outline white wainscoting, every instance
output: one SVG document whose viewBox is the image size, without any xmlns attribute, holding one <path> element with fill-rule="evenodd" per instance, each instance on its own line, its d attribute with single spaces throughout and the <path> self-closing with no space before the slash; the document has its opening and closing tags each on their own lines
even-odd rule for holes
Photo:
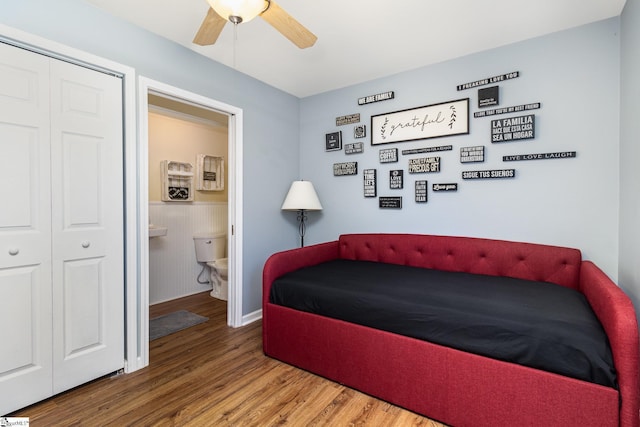
<svg viewBox="0 0 640 427">
<path fill-rule="evenodd" d="M 193 235 L 199 233 L 210 231 L 217 233 L 226 233 L 228 220 L 228 204 L 216 202 L 149 202 L 149 216 L 152 224 L 169 228 L 165 236 L 149 239 L 149 303 L 154 304 L 209 290 L 211 286 L 207 284 L 199 284 L 197 278 L 202 269 L 202 265 L 196 262 Z M 202 275 L 201 280 L 208 280 L 208 276 Z"/>
</svg>

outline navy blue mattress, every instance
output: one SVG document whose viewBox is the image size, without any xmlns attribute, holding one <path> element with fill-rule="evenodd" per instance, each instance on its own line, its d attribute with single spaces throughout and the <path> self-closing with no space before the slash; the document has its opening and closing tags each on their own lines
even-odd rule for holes
<svg viewBox="0 0 640 427">
<path fill-rule="evenodd" d="M 610 387 L 617 388 L 616 375 L 608 339 L 600 323 L 583 295 L 577 291 L 555 284 L 517 279 L 428 269 L 365 261 L 333 260 L 283 275 L 273 283 L 270 296 L 271 303 L 379 329 L 501 360 L 515 363 Z"/>
</svg>

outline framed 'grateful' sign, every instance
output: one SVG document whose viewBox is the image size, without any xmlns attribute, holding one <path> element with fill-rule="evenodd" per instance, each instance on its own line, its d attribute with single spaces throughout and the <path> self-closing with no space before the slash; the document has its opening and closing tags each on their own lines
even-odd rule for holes
<svg viewBox="0 0 640 427">
<path fill-rule="evenodd" d="M 464 134 L 469 134 L 469 98 L 452 101 L 372 116 L 371 121 L 371 144 L 373 145 L 433 138 Z"/>
</svg>

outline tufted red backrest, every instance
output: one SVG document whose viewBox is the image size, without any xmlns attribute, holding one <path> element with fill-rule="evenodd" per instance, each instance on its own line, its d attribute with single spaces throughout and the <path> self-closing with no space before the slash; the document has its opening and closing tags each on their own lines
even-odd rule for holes
<svg viewBox="0 0 640 427">
<path fill-rule="evenodd" d="M 373 261 L 443 270 L 509 277 L 554 283 L 578 290 L 581 264 L 581 252 L 576 249 L 536 244 L 476 238 L 410 234 L 346 234 L 339 237 L 339 253 L 341 259 Z"/>
</svg>

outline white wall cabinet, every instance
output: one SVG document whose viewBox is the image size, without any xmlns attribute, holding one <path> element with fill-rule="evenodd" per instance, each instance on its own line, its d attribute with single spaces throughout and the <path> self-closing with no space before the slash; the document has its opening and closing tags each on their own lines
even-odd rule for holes
<svg viewBox="0 0 640 427">
<path fill-rule="evenodd" d="M 0 299 L 2 306 L 0 321 L 0 341 L 5 349 L 0 354 L 0 416 L 124 367 L 123 164 L 122 84 L 120 78 L 0 43 L 0 184 L 2 188 L 0 206 Z"/>
</svg>

